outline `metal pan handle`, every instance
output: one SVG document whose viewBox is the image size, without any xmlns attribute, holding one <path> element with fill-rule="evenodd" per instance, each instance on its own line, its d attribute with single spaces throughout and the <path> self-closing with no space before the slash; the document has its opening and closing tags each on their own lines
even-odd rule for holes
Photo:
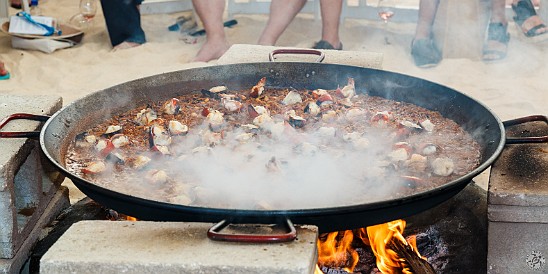
<svg viewBox="0 0 548 274">
<path fill-rule="evenodd" d="M 507 128 L 511 126 L 537 121 L 543 121 L 548 124 L 548 117 L 543 115 L 531 115 L 533 116 L 528 116 L 515 119 L 506 121 L 503 122 L 503 127 Z M 543 143 L 548 142 L 548 135 L 543 136 L 529 137 L 506 137 L 506 144 L 512 144 L 533 143 Z"/>
<path fill-rule="evenodd" d="M 50 116 L 43 115 L 39 115 L 24 113 L 15 113 L 4 118 L 0 123 L 0 130 L 11 121 L 14 120 L 21 119 L 39 121 L 44 122 L 48 120 Z M 0 138 L 32 138 L 36 139 L 40 136 L 40 131 L 18 132 L 0 132 Z"/>
<path fill-rule="evenodd" d="M 216 224 L 208 230 L 207 235 L 209 239 L 219 241 L 241 242 L 254 243 L 270 243 L 287 242 L 292 241 L 296 239 L 296 230 L 292 222 L 288 219 L 286 219 L 284 224 L 287 229 L 287 233 L 281 234 L 235 234 L 221 233 L 221 230 L 226 227 L 231 223 L 226 220 L 224 220 Z"/>
<path fill-rule="evenodd" d="M 317 60 L 315 62 L 320 63 L 324 60 L 325 56 L 325 55 L 322 51 L 310 49 L 279 49 L 272 51 L 269 55 L 269 60 L 272 62 L 276 61 L 275 60 L 274 56 L 278 54 L 308 54 L 317 55 L 319 56 Z"/>
</svg>

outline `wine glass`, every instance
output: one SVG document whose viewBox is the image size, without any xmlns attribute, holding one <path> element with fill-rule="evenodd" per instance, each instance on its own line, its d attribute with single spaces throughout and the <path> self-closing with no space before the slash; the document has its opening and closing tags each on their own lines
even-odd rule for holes
<svg viewBox="0 0 548 274">
<path fill-rule="evenodd" d="M 390 19 L 394 16 L 395 12 L 394 8 L 395 6 L 394 0 L 379 0 L 377 8 L 378 14 L 381 20 L 383 20 L 384 30 L 384 36 L 385 44 L 389 45 L 390 43 L 387 36 L 388 28 L 388 23 Z"/>
<path fill-rule="evenodd" d="M 96 14 L 98 5 L 96 0 L 80 0 L 79 9 L 80 13 L 73 16 L 70 20 L 70 24 L 81 29 L 87 29 L 93 24 L 93 20 Z"/>
</svg>

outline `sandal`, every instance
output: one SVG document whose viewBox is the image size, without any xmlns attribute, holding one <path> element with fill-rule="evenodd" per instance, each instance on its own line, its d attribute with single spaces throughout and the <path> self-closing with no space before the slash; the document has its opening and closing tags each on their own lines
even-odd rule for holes
<svg viewBox="0 0 548 274">
<path fill-rule="evenodd" d="M 510 35 L 507 31 L 507 24 L 499 23 L 490 23 L 488 27 L 488 34 L 486 43 L 484 46 L 482 59 L 485 61 L 495 61 L 500 60 L 505 58 L 507 53 L 508 43 L 510 39 Z"/>
<path fill-rule="evenodd" d="M 441 53 L 435 45 L 432 39 L 420 39 L 412 41 L 411 50 L 411 54 L 417 67 L 424 68 L 428 68 L 436 66 L 440 62 L 442 58 Z"/>
<path fill-rule="evenodd" d="M 338 50 L 342 50 L 343 48 L 342 42 L 341 42 L 339 47 L 336 48 L 328 42 L 324 40 L 320 40 L 319 42 L 315 43 L 316 44 L 312 47 L 315 49 L 325 49 Z"/>
<path fill-rule="evenodd" d="M 548 29 L 541 19 L 537 14 L 531 0 L 520 0 L 516 4 L 512 4 L 512 8 L 516 14 L 513 18 L 517 25 L 520 27 L 521 31 L 525 36 L 530 38 L 539 36 L 547 33 Z M 548 36 L 543 36 L 547 38 Z"/>
</svg>

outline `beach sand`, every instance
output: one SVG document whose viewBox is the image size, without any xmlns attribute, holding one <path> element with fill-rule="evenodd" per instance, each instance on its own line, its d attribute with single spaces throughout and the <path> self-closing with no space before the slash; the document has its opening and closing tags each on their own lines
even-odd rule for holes
<svg viewBox="0 0 548 274">
<path fill-rule="evenodd" d="M 93 26 L 86 30 L 82 44 L 76 47 L 57 51 L 51 54 L 11 48 L 11 36 L 0 34 L 0 55 L 11 74 L 11 79 L 0 82 L 0 92 L 4 94 L 48 94 L 62 96 L 65 105 L 89 93 L 145 76 L 189 68 L 215 64 L 215 62 L 205 63 L 188 63 L 199 49 L 205 38 L 201 36 L 195 44 L 185 44 L 178 32 L 171 32 L 166 29 L 182 13 L 142 15 L 142 24 L 147 36 L 147 43 L 139 47 L 112 52 L 101 10 L 99 10 Z M 414 23 L 389 23 L 387 35 L 391 44 L 385 45 L 382 22 L 352 19 L 344 21 L 340 34 L 345 50 L 379 52 L 384 54 L 383 69 L 423 78 L 448 86 L 468 95 L 489 107 L 500 119 L 505 120 L 533 114 L 548 114 L 548 87 L 547 83 L 548 69 L 548 43 L 536 44 L 521 40 L 512 19 L 509 28 L 511 38 L 507 58 L 497 63 L 486 64 L 482 61 L 456 58 L 443 60 L 437 67 L 430 69 L 419 69 L 414 64 L 409 50 L 415 27 Z M 277 46 L 309 47 L 320 38 L 322 24 L 309 15 L 299 15 L 279 40 Z M 226 31 L 230 42 L 236 44 L 255 44 L 266 22 L 268 15 L 235 15 L 238 25 Z M 67 22 L 78 10 L 78 0 L 47 0 L 41 2 L 42 14 Z M 10 13 L 14 14 L 16 10 L 10 8 Z M 462 46 L 467 47 L 464 40 Z"/>
</svg>

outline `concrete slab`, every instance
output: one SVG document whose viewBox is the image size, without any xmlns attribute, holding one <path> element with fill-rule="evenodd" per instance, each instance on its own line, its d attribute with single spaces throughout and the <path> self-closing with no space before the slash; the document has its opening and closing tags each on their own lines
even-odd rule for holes
<svg viewBox="0 0 548 274">
<path fill-rule="evenodd" d="M 240 63 L 263 62 L 269 62 L 269 55 L 273 50 L 290 47 L 261 46 L 259 45 L 233 44 L 223 56 L 216 61 L 217 64 L 231 64 Z M 383 53 L 369 52 L 343 51 L 331 50 L 320 50 L 325 53 L 325 58 L 322 63 L 347 65 L 364 67 L 369 68 L 382 69 Z M 279 60 L 301 62 L 315 62 L 317 55 L 275 55 L 281 59 Z"/>
<path fill-rule="evenodd" d="M 288 243 L 260 244 L 237 243 L 213 241 L 207 238 L 207 231 L 213 224 L 202 223 L 150 222 L 144 221 L 132 222 L 92 221 L 82 221 L 73 225 L 48 251 L 40 260 L 40 273 L 44 274 L 53 273 L 57 274 L 68 273 L 232 273 L 313 273 L 317 259 L 316 240 L 318 235 L 315 227 L 297 227 L 297 240 Z"/>
</svg>

